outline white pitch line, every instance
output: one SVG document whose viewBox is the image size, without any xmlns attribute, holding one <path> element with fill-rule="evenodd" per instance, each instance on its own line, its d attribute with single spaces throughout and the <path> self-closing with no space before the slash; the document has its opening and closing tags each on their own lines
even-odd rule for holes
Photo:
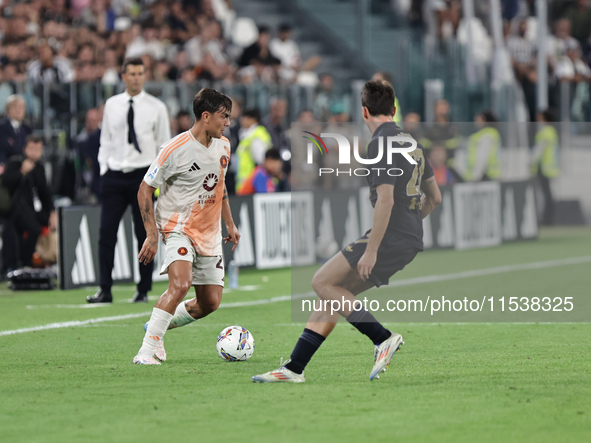
<svg viewBox="0 0 591 443">
<path fill-rule="evenodd" d="M 525 270 L 534 270 L 569 265 L 586 263 L 591 262 L 591 255 L 571 258 L 496 267 L 485 269 L 475 270 L 449 274 L 436 275 L 400 280 L 391 282 L 388 286 L 383 286 L 382 289 L 393 287 L 453 280 Z M 97 323 L 143 317 L 152 314 L 149 312 L 130 314 L 92 319 L 81 321 L 74 321 L 58 323 L 54 323 L 35 327 L 4 331 L 0 331 L 0 336 L 12 335 L 21 333 L 80 326 Z M 315 294 L 311 291 L 306 293 L 280 296 L 264 299 L 242 302 L 224 303 L 220 305 L 220 308 L 244 307 L 267 304 L 305 298 Z"/>
</svg>

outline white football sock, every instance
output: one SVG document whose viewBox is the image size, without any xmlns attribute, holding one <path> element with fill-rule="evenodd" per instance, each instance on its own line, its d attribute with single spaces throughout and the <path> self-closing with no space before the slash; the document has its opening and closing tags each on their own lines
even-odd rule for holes
<svg viewBox="0 0 591 443">
<path fill-rule="evenodd" d="M 181 327 L 191 323 L 197 320 L 192 317 L 188 312 L 186 306 L 186 304 L 183 300 L 177 307 L 168 327 L 170 329 Z"/>
<path fill-rule="evenodd" d="M 158 308 L 154 308 L 144 337 L 142 346 L 138 352 L 138 355 L 153 356 L 158 342 L 162 339 L 173 316 L 165 311 Z"/>
</svg>

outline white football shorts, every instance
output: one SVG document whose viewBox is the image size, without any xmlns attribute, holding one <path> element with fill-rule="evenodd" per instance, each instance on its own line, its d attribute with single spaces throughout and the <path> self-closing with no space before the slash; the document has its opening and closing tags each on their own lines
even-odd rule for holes
<svg viewBox="0 0 591 443">
<path fill-rule="evenodd" d="M 165 244 L 165 258 L 161 270 L 160 275 L 168 274 L 168 268 L 175 261 L 180 260 L 192 262 L 192 285 L 215 285 L 224 286 L 224 265 L 222 256 L 202 256 L 197 253 L 188 237 L 181 233 L 173 232 L 166 237 Z"/>
</svg>

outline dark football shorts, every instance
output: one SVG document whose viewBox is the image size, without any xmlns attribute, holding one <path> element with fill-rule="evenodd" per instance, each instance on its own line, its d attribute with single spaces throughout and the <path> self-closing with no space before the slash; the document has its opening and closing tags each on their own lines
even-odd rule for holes
<svg viewBox="0 0 591 443">
<path fill-rule="evenodd" d="M 377 260 L 369 278 L 378 287 L 388 284 L 390 277 L 410 263 L 421 250 L 413 246 L 395 234 L 386 232 L 378 249 Z M 353 269 L 357 270 L 357 265 L 362 256 L 365 252 L 371 231 L 371 229 L 362 237 L 346 246 L 341 251 Z"/>
</svg>

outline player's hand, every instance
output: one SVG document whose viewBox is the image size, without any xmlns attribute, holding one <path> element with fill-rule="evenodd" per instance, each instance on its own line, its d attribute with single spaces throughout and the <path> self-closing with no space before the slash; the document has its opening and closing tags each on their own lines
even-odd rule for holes
<svg viewBox="0 0 591 443">
<path fill-rule="evenodd" d="M 235 244 L 233 245 L 232 250 L 233 252 L 236 248 L 239 242 L 240 238 L 240 234 L 235 224 L 230 224 L 232 225 L 226 225 L 228 236 L 223 239 L 225 244 L 229 241 Z"/>
<path fill-rule="evenodd" d="M 139 262 L 145 265 L 151 262 L 154 258 L 157 252 L 158 248 L 158 238 L 153 238 L 147 237 L 143 244 L 142 248 L 138 255 Z"/>
<path fill-rule="evenodd" d="M 366 281 L 369 277 L 377 260 L 377 252 L 366 251 L 363 255 L 359 261 L 357 265 L 357 269 L 360 276 L 363 281 Z"/>
</svg>

